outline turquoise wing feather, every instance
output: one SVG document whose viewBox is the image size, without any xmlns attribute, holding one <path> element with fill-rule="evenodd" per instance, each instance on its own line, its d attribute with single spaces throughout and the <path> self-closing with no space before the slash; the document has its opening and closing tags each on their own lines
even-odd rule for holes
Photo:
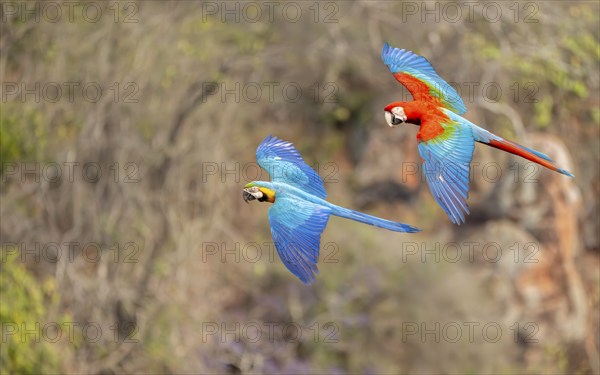
<svg viewBox="0 0 600 375">
<path fill-rule="evenodd" d="M 383 61 L 394 75 L 397 80 L 407 88 L 415 100 L 431 100 L 432 96 L 440 101 L 442 106 L 459 114 L 465 113 L 467 109 L 462 99 L 455 89 L 443 79 L 439 76 L 427 59 L 408 50 L 395 48 L 386 43 L 385 44 L 382 51 L 382 57 Z"/>
<path fill-rule="evenodd" d="M 273 136 L 267 136 L 258 147 L 256 153 L 257 163 L 270 174 L 272 181 L 286 183 L 301 189 L 320 198 L 324 198 L 327 196 L 322 179 L 311 167 L 306 164 L 301 156 L 291 143 L 283 141 Z"/>
<path fill-rule="evenodd" d="M 277 196 L 275 203 L 269 209 L 269 218 L 273 240 L 278 253 L 282 261 L 288 269 L 304 283 L 309 284 L 315 280 L 315 276 L 318 272 L 317 265 L 320 248 L 320 237 L 327 224 L 331 211 L 328 207 L 318 205 L 304 200 L 298 199 L 284 193 Z"/>
<path fill-rule="evenodd" d="M 474 149 L 474 141 L 471 128 L 451 120 L 443 125 L 444 129 L 443 139 L 435 138 L 428 141 L 420 142 L 418 146 L 419 152 L 423 160 L 423 169 L 428 185 L 435 200 L 445 211 L 453 223 L 460 224 L 465 221 L 465 214 L 470 213 L 466 201 L 468 196 L 469 186 L 470 164 Z"/>
</svg>

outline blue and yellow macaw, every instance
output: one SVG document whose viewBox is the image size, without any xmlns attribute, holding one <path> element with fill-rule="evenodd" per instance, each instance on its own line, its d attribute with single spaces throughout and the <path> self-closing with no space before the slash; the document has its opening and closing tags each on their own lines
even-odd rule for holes
<svg viewBox="0 0 600 375">
<path fill-rule="evenodd" d="M 254 200 L 273 203 L 269 210 L 269 218 L 272 237 L 279 255 L 285 266 L 305 284 L 309 284 L 315 280 L 321 235 L 327 224 L 330 215 L 334 215 L 394 231 L 414 233 L 421 230 L 409 225 L 379 218 L 331 204 L 325 200 L 326 194 L 323 182 L 318 174 L 309 166 L 304 161 L 292 144 L 268 135 L 257 148 L 256 155 L 258 164 L 269 173 L 272 182 L 256 181 L 246 184 L 243 190 L 243 199 L 247 202 Z"/>
<path fill-rule="evenodd" d="M 423 161 L 423 169 L 427 182 L 435 200 L 447 214 L 453 223 L 458 224 L 465 221 L 465 216 L 469 211 L 466 201 L 468 196 L 470 163 L 474 152 L 475 142 L 483 143 L 522 157 L 559 173 L 572 177 L 571 173 L 557 166 L 554 161 L 544 154 L 495 135 L 477 126 L 461 116 L 468 109 L 454 88 L 441 78 L 425 58 L 407 50 L 390 47 L 386 42 L 382 51 L 383 62 L 387 65 L 397 81 L 406 87 L 413 97 L 413 101 L 391 103 L 385 107 L 384 112 L 387 124 L 391 127 L 405 123 L 412 123 L 421 127 L 417 135 L 419 153 Z"/>
</svg>

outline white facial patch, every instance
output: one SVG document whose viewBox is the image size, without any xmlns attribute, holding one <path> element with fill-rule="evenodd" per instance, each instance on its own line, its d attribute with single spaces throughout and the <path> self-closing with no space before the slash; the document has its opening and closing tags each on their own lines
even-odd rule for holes
<svg viewBox="0 0 600 375">
<path fill-rule="evenodd" d="M 392 114 L 398 118 L 403 122 L 405 122 L 407 121 L 407 117 L 402 107 L 394 107 L 392 110 Z"/>
</svg>

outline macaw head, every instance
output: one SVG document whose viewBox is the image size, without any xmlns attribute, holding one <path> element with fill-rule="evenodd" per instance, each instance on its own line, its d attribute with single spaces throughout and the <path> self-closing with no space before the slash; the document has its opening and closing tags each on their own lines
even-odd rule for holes
<svg viewBox="0 0 600 375">
<path fill-rule="evenodd" d="M 386 121 L 389 126 L 392 127 L 399 125 L 406 122 L 408 118 L 405 113 L 404 108 L 397 103 L 393 103 L 385 107 L 385 113 L 384 111 Z"/>
<path fill-rule="evenodd" d="M 250 183 L 246 184 L 243 190 L 242 195 L 245 202 L 248 203 L 253 200 L 257 200 L 260 202 L 265 202 L 275 203 L 275 191 L 272 189 L 266 186 L 269 183 L 253 182 Z"/>
<path fill-rule="evenodd" d="M 401 102 L 396 102 L 387 105 L 384 110 L 385 110 L 384 115 L 385 113 L 385 120 L 389 126 L 393 128 L 394 126 L 399 125 L 405 123 L 408 119 L 408 117 L 404 111 L 404 107 L 403 107 Z"/>
</svg>

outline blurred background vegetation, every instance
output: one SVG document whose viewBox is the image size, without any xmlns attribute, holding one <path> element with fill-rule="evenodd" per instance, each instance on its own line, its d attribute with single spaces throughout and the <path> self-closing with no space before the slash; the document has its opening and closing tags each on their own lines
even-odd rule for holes
<svg viewBox="0 0 600 375">
<path fill-rule="evenodd" d="M 597 0 L 459 3 L 366 1 L 270 3 L 170 1 L 82 2 L 72 8 L 60 2 L 3 2 L 0 42 L 2 93 L 0 130 L 1 190 L 1 364 L 3 373 L 71 372 L 100 374 L 146 372 L 187 373 L 599 373 L 599 315 L 600 78 L 599 7 Z M 433 200 L 422 178 L 405 169 L 419 164 L 414 127 L 387 128 L 381 111 L 388 102 L 410 98 L 379 59 L 383 42 L 425 55 L 444 78 L 458 86 L 469 110 L 467 118 L 489 130 L 546 153 L 577 176 L 572 180 L 496 150 L 477 147 L 469 201 L 472 211 L 464 226 L 453 226 Z M 333 203 L 422 227 L 422 234 L 403 235 L 333 218 L 322 236 L 321 272 L 313 286 L 303 286 L 272 254 L 266 204 L 244 205 L 240 188 L 257 174 L 247 163 L 255 163 L 255 147 L 269 133 L 294 143 L 310 165 L 317 165 Z M 491 261 L 480 249 L 491 243 L 502 251 L 499 261 Z M 442 330 L 423 336 L 422 327 L 436 331 L 436 327 L 462 327 L 461 338 Z M 279 327 L 269 336 L 269 325 L 300 327 L 301 338 Z M 447 244 L 457 244 L 462 258 L 451 262 Z M 481 334 L 487 323 L 501 328 L 501 336 Z M 247 247 L 257 243 L 263 254 L 254 262 L 256 251 Z M 469 323 L 475 324 L 473 340 L 467 335 Z M 472 257 L 468 256 L 469 243 L 478 244 Z"/>
</svg>

